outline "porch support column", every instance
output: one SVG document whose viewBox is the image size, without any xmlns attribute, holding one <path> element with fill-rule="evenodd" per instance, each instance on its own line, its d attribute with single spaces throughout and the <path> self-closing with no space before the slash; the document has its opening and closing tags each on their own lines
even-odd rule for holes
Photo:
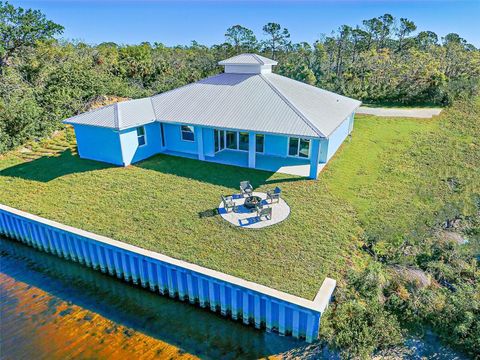
<svg viewBox="0 0 480 360">
<path fill-rule="evenodd" d="M 355 112 L 353 112 L 349 117 L 349 135 L 352 132 L 354 124 L 354 120 Z"/>
<path fill-rule="evenodd" d="M 320 158 L 320 140 L 318 139 L 312 139 L 310 144 L 311 148 L 310 169 L 310 173 L 309 177 L 312 179 L 317 179 L 318 175 L 318 166 Z"/>
<path fill-rule="evenodd" d="M 195 139 L 197 143 L 197 147 L 198 157 L 199 160 L 205 160 L 204 148 L 203 137 L 203 131 L 202 127 L 196 126 L 194 128 L 194 133 Z"/>
<path fill-rule="evenodd" d="M 321 163 L 325 163 L 327 162 L 328 150 L 329 140 L 326 138 L 324 138 L 320 140 L 320 155 L 319 162 Z"/>
<path fill-rule="evenodd" d="M 249 132 L 249 143 L 248 162 L 248 167 L 251 168 L 255 168 L 256 166 L 256 134 L 253 132 Z"/>
</svg>

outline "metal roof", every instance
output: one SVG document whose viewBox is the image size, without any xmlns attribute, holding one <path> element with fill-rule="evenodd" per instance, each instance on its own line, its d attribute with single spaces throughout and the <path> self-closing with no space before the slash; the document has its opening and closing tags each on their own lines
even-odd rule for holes
<svg viewBox="0 0 480 360">
<path fill-rule="evenodd" d="M 125 129 L 145 124 L 156 120 L 152 104 L 150 98 L 141 98 L 143 99 L 138 99 L 121 102 L 105 106 L 67 119 L 62 122 L 69 124 L 77 124 L 111 128 L 119 130 Z"/>
<path fill-rule="evenodd" d="M 220 65 L 277 65 L 277 62 L 271 59 L 261 56 L 261 55 L 245 53 L 223 60 L 218 63 Z"/>
<path fill-rule="evenodd" d="M 313 86 L 273 73 L 261 75 L 267 79 L 280 94 L 284 96 L 286 100 L 302 114 L 305 121 L 308 121 L 314 127 L 322 133 L 324 137 L 328 137 L 343 121 L 348 116 L 361 105 L 360 101 L 350 98 Z"/>
<path fill-rule="evenodd" d="M 75 116 L 64 121 L 66 123 L 106 127 L 120 130 L 145 124 L 156 120 L 167 123 L 182 123 L 194 125 L 309 137 L 328 137 L 362 102 L 314 87 L 273 73 L 256 74 L 223 73 L 179 88 L 156 95 L 152 97 L 122 102 Z M 243 54 L 224 61 L 235 59 L 259 58 L 259 61 L 270 60 L 253 54 Z"/>
<path fill-rule="evenodd" d="M 276 93 L 261 74 L 239 74 L 227 73 L 208 78 L 189 85 L 151 97 L 157 119 L 162 122 L 185 123 L 196 125 L 283 134 L 319 137 L 319 135 L 312 126 L 306 123 L 284 99 Z"/>
<path fill-rule="evenodd" d="M 196 125 L 237 129 L 271 133 L 312 137 L 328 137 L 362 102 L 333 93 L 275 74 L 237 74 L 229 73 L 215 76 L 151 97 L 157 120 L 164 122 L 185 123 Z"/>
</svg>

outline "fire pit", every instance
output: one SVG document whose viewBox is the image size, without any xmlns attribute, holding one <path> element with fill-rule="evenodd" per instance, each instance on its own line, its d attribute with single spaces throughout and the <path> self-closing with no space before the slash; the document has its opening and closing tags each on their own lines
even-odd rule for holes
<svg viewBox="0 0 480 360">
<path fill-rule="evenodd" d="M 258 196 L 248 196 L 250 197 L 246 198 L 244 204 L 245 208 L 250 209 L 248 210 L 253 210 L 261 203 L 262 199 Z"/>
</svg>

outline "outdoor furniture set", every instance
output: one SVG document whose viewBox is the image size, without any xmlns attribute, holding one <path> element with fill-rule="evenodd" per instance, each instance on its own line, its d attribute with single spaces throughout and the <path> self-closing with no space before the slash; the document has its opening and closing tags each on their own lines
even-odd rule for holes
<svg viewBox="0 0 480 360">
<path fill-rule="evenodd" d="M 272 207 L 266 205 L 262 203 L 262 198 L 253 194 L 253 187 L 249 181 L 240 181 L 240 195 L 245 198 L 246 196 L 243 206 L 248 210 L 252 212 L 256 212 L 258 218 L 261 220 L 264 218 L 268 220 L 272 220 Z M 221 195 L 221 200 L 226 211 L 229 212 L 231 209 L 234 213 L 238 211 L 238 206 L 233 199 L 233 195 L 229 196 L 225 196 Z M 281 190 L 278 186 L 275 189 L 267 191 L 267 200 L 270 200 L 270 206 L 275 202 L 279 203 L 281 194 Z"/>
</svg>

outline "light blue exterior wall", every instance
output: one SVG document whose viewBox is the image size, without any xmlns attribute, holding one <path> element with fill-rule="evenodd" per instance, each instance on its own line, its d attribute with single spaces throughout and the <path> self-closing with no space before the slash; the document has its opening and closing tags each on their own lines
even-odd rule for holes
<svg viewBox="0 0 480 360">
<path fill-rule="evenodd" d="M 288 148 L 288 136 L 277 135 L 265 134 L 265 142 L 264 146 L 266 155 L 271 155 L 275 156 L 286 157 L 288 153 L 287 154 Z"/>
<path fill-rule="evenodd" d="M 122 155 L 119 136 L 119 133 L 112 129 L 91 126 L 79 125 L 74 125 L 74 129 L 77 142 L 78 152 L 80 157 L 83 158 L 105 162 L 117 165 L 123 165 Z"/>
<path fill-rule="evenodd" d="M 214 138 L 214 129 L 210 128 L 203 128 L 203 130 L 204 152 L 206 156 L 214 156 L 215 152 L 215 150 L 214 145 L 215 147 Z"/>
<path fill-rule="evenodd" d="M 175 124 L 164 124 L 164 131 L 166 146 L 165 145 L 166 150 L 176 152 L 182 152 L 192 154 L 197 154 L 198 150 L 197 137 L 195 137 L 195 141 L 185 141 L 181 139 L 181 125 Z"/>
<path fill-rule="evenodd" d="M 326 158 L 326 162 L 328 162 L 338 149 L 350 132 L 353 127 L 353 113 L 348 117 L 347 117 L 333 133 L 329 136 L 328 141 L 328 149 Z"/>
<path fill-rule="evenodd" d="M 137 131 L 136 127 L 120 131 L 120 140 L 122 153 L 123 163 L 126 166 L 136 162 L 140 161 L 160 152 L 162 148 L 161 141 L 160 124 L 156 122 L 144 125 L 146 137 L 146 143 L 143 147 L 138 145 Z"/>
</svg>

